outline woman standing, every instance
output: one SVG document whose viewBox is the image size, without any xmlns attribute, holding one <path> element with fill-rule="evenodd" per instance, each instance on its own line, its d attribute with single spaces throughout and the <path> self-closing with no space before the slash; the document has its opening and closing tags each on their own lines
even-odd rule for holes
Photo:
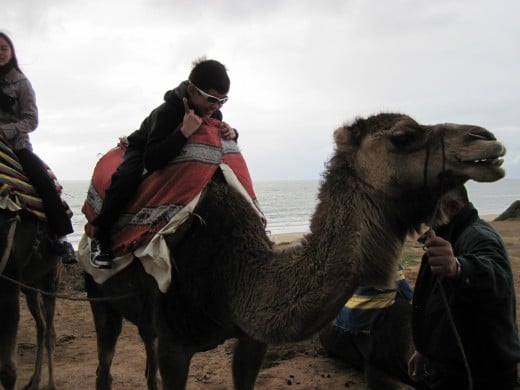
<svg viewBox="0 0 520 390">
<path fill-rule="evenodd" d="M 72 224 L 54 184 L 44 164 L 37 155 L 33 153 L 28 133 L 35 130 L 38 124 L 38 112 L 36 104 L 35 95 L 30 82 L 19 68 L 13 44 L 9 37 L 4 33 L 0 32 L 0 133 L 15 153 L 26 175 L 42 199 L 44 209 L 50 229 L 56 238 L 56 251 L 62 258 L 62 263 L 71 264 L 76 262 L 74 248 L 66 239 L 66 235 L 73 232 Z"/>
</svg>

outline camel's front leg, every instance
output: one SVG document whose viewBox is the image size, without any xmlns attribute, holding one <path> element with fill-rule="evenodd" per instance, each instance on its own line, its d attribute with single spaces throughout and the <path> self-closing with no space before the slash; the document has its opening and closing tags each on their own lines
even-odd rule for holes
<svg viewBox="0 0 520 390">
<path fill-rule="evenodd" d="M 147 381 L 147 386 L 148 390 L 158 390 L 157 371 L 158 370 L 156 353 L 157 347 L 157 339 L 154 331 L 150 328 L 146 328 L 139 326 L 139 333 L 143 341 L 145 346 L 146 356 L 146 370 L 145 374 Z"/>
<path fill-rule="evenodd" d="M 98 366 L 96 372 L 96 390 L 110 390 L 112 387 L 112 377 L 110 371 L 115 353 L 115 349 L 117 341 L 122 329 L 122 316 L 105 303 L 91 302 L 91 307 L 95 324 L 97 341 L 98 359 Z"/>
<path fill-rule="evenodd" d="M 54 355 L 56 343 L 56 334 L 54 326 L 54 320 L 56 301 L 55 296 L 46 295 L 42 296 L 46 327 L 45 342 L 47 353 L 48 375 L 48 381 L 47 390 L 57 390 L 54 373 Z M 53 285 L 53 290 L 49 289 L 49 291 L 57 292 L 57 278 L 52 281 Z"/>
<path fill-rule="evenodd" d="M 43 353 L 45 348 L 47 351 L 48 379 L 47 390 L 57 390 L 54 374 L 54 354 L 56 342 L 56 336 L 54 326 L 54 319 L 56 299 L 55 296 L 46 294 L 42 295 L 36 292 L 27 290 L 23 290 L 26 297 L 27 304 L 32 316 L 35 321 L 37 330 L 37 351 L 34 371 L 30 381 L 24 388 L 24 390 L 38 390 L 40 381 L 43 362 Z M 46 276 L 43 286 L 44 290 L 50 293 L 56 293 L 58 286 L 57 270 Z"/>
<path fill-rule="evenodd" d="M 16 365 L 15 361 L 16 347 L 17 331 L 20 315 L 19 299 L 18 297 L 19 291 L 11 285 L 6 285 L 0 282 L 0 313 L 2 313 L 2 318 L 0 321 L 0 382 L 5 390 L 14 390 L 16 381 Z"/>
<path fill-rule="evenodd" d="M 35 322 L 37 332 L 37 350 L 33 373 L 28 384 L 22 389 L 27 390 L 38 390 L 41 378 L 41 373 L 43 361 L 43 354 L 45 347 L 45 336 L 47 332 L 47 326 L 44 315 L 42 302 L 39 293 L 29 290 L 23 290 L 26 298 L 27 305 Z"/>
<path fill-rule="evenodd" d="M 163 390 L 184 390 L 186 386 L 191 359 L 194 353 L 191 349 L 185 347 L 174 340 L 168 334 L 159 335 L 157 342 L 158 346 L 158 354 L 159 368 L 162 380 Z"/>
<path fill-rule="evenodd" d="M 243 336 L 239 338 L 234 350 L 233 359 L 233 377 L 235 388 L 237 390 L 249 390 L 253 389 L 258 373 L 263 361 L 268 345 L 252 339 L 247 336 Z"/>
</svg>

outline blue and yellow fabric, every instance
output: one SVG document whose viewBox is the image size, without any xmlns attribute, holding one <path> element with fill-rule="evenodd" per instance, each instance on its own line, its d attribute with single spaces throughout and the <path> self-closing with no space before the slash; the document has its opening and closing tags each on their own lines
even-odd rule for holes
<svg viewBox="0 0 520 390">
<path fill-rule="evenodd" d="M 402 266 L 400 264 L 396 272 L 396 288 L 390 289 L 378 289 L 371 286 L 363 286 L 359 287 L 351 298 L 346 303 L 338 315 L 333 321 L 333 325 L 341 328 L 346 331 L 353 331 L 370 333 L 374 325 L 385 309 L 391 306 L 395 302 L 396 294 L 399 293 L 411 302 L 413 294 L 413 292 L 404 275 Z"/>
</svg>

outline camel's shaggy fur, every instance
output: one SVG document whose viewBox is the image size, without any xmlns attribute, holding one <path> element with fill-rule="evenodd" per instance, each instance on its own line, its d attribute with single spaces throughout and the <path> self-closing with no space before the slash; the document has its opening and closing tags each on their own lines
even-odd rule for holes
<svg viewBox="0 0 520 390">
<path fill-rule="evenodd" d="M 490 132 L 475 126 L 445 124 L 432 126 L 420 125 L 404 114 L 380 114 L 340 128 L 335 132 L 336 150 L 324 173 L 317 206 L 310 225 L 310 232 L 297 250 L 273 250 L 261 221 L 245 200 L 218 176 L 210 183 L 195 211 L 198 217 L 194 218 L 181 240 L 170 246 L 175 265 L 172 284 L 167 293 L 161 294 L 151 278 L 144 274 L 138 262 L 102 285 L 95 284 L 90 277 L 86 277 L 89 296 L 114 296 L 134 290 L 142 294 L 137 298 L 92 304 L 97 334 L 100 361 L 97 372 L 97 389 L 110 389 L 110 366 L 123 316 L 136 323 L 147 347 L 148 389 L 157 389 L 155 370 L 159 366 L 164 389 L 185 389 L 191 357 L 194 353 L 212 348 L 229 338 L 238 338 L 233 359 L 233 376 L 236 389 L 252 389 L 268 344 L 300 340 L 310 336 L 328 323 L 337 313 L 359 284 L 385 285 L 392 276 L 406 235 L 428 221 L 441 194 L 466 180 L 493 181 L 504 175 L 499 158 L 506 152 Z M 486 163 L 475 163 L 481 159 L 486 159 Z M 157 356 L 153 353 L 157 344 Z"/>
</svg>

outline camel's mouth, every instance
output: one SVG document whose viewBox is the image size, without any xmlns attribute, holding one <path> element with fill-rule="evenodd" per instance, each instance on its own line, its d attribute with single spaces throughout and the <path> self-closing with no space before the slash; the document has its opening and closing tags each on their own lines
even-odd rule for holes
<svg viewBox="0 0 520 390">
<path fill-rule="evenodd" d="M 463 160 L 459 160 L 457 164 L 453 168 L 452 174 L 479 182 L 493 182 L 505 177 L 505 171 L 502 167 L 504 160 L 500 157 L 504 154 L 500 155 L 495 155 L 487 157 L 473 158 L 466 158 Z"/>
<path fill-rule="evenodd" d="M 494 141 L 495 142 L 485 141 L 484 145 L 479 142 L 464 153 L 459 154 L 457 159 L 460 165 L 461 164 L 467 169 L 467 167 L 485 169 L 499 169 L 505 163 L 503 158 L 506 153 L 506 148 L 501 143 Z"/>
<path fill-rule="evenodd" d="M 464 164 L 468 164 L 478 166 L 485 166 L 487 165 L 497 167 L 501 167 L 504 162 L 504 161 L 501 157 L 497 156 L 493 157 L 467 160 L 460 161 Z"/>
</svg>

